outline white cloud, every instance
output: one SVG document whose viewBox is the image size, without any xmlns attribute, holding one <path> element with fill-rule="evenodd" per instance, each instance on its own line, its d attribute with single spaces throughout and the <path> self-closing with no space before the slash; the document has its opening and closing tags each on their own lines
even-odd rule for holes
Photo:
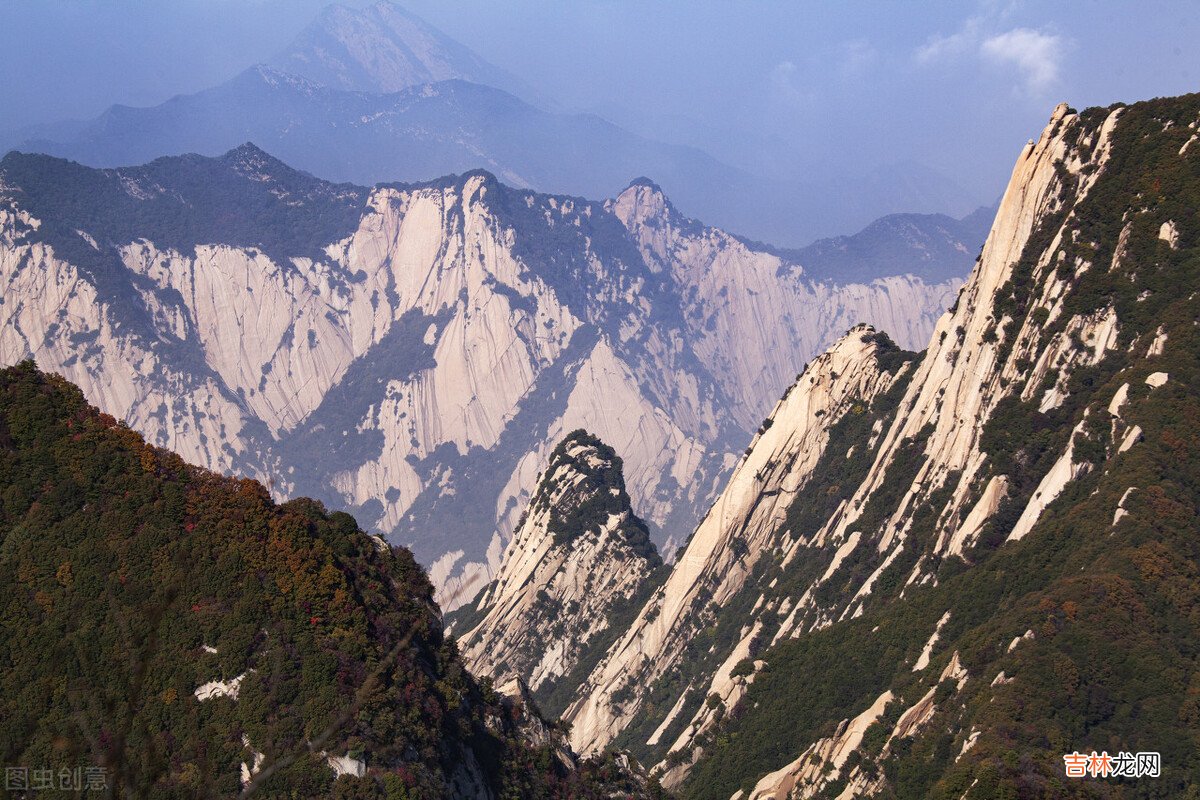
<svg viewBox="0 0 1200 800">
<path fill-rule="evenodd" d="M 800 70 L 793 61 L 782 61 L 775 65 L 771 71 L 769 77 L 772 93 L 776 101 L 791 105 L 802 105 L 806 100 L 805 94 L 801 89 L 797 81 Z"/>
<path fill-rule="evenodd" d="M 877 52 L 866 39 L 856 39 L 843 43 L 839 48 L 839 66 L 841 74 L 847 78 L 859 78 L 871 68 L 877 59 Z"/>
<path fill-rule="evenodd" d="M 1015 66 L 1022 75 L 1026 89 L 1035 94 L 1041 94 L 1052 88 L 1058 81 L 1060 62 L 1066 44 L 1060 36 L 1048 34 L 1027 28 L 1017 28 L 988 38 L 981 43 L 980 50 L 982 56 L 996 64 Z"/>
<path fill-rule="evenodd" d="M 958 31 L 948 35 L 936 34 L 930 37 L 914 51 L 914 60 L 921 65 L 956 61 L 966 58 L 976 58 L 995 67 L 1014 70 L 1018 76 L 1017 90 L 1040 96 L 1057 86 L 1062 57 L 1070 41 L 1056 34 L 1024 27 L 999 30 L 999 23 L 1008 13 L 998 13 L 994 15 L 979 15 L 968 18 Z"/>
<path fill-rule="evenodd" d="M 922 45 L 915 52 L 915 58 L 919 64 L 929 64 L 944 59 L 951 59 L 962 55 L 974 49 L 979 38 L 979 32 L 982 22 L 979 17 L 972 17 L 967 20 L 958 32 L 948 35 L 934 34 Z"/>
</svg>

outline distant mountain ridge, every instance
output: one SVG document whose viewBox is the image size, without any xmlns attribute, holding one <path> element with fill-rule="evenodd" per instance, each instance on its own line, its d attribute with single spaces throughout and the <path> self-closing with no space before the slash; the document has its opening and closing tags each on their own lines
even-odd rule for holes
<svg viewBox="0 0 1200 800">
<path fill-rule="evenodd" d="M 650 173 L 694 196 L 711 183 L 737 191 L 752 179 L 696 151 L 644 140 L 593 116 L 554 114 L 542 111 L 500 89 L 455 79 L 411 87 L 388 94 L 340 90 L 260 64 L 220 86 L 191 95 L 179 96 L 149 110 L 114 106 L 68 141 L 31 140 L 17 149 L 51 154 L 102 167 L 139 164 L 164 155 L 191 153 L 217 155 L 250 140 L 293 165 L 326 179 L 367 184 L 394 181 L 414 182 L 486 168 L 512 186 L 551 189 L 591 197 L 610 195 L 641 171 Z"/>
<path fill-rule="evenodd" d="M 496 87 L 532 99 L 533 92 L 514 76 L 487 61 L 469 48 L 446 35 L 400 5 L 389 2 L 379 2 L 362 9 L 353 9 L 337 3 L 326 7 L 296 39 L 269 61 L 281 70 L 336 89 L 386 94 L 421 85 L 449 80 L 460 80 Z"/>
<path fill-rule="evenodd" d="M 97 167 L 133 166 L 161 156 L 191 153 L 214 156 L 251 140 L 295 166 L 326 179 L 366 184 L 422 181 L 483 168 L 512 185 L 548 192 L 591 197 L 612 196 L 637 175 L 652 175 L 688 213 L 759 240 L 792 247 L 806 245 L 819 235 L 853 230 L 888 212 L 964 212 L 975 205 L 949 178 L 917 165 L 893 165 L 871 174 L 808 184 L 753 174 L 696 149 L 644 138 L 592 114 L 560 112 L 555 104 L 395 4 L 382 2 L 361 11 L 332 5 L 268 65 L 251 66 L 220 85 L 144 108 L 114 105 L 93 120 L 51 124 L 0 133 L 0 148 L 57 155 Z"/>
<path fill-rule="evenodd" d="M 797 262 L 803 264 L 810 274 L 844 280 L 868 280 L 877 275 L 893 273 L 912 274 L 928 281 L 938 281 L 962 276 L 964 268 L 972 264 L 985 240 L 995 213 L 995 207 L 982 207 L 962 218 L 956 219 L 943 214 L 895 214 L 882 217 L 855 234 L 822 239 L 788 254 Z"/>
</svg>

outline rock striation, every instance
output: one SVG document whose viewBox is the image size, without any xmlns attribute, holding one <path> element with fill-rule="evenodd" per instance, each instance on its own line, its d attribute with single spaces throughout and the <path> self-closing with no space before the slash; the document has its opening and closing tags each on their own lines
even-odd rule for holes
<svg viewBox="0 0 1200 800">
<path fill-rule="evenodd" d="M 644 523 L 633 513 L 623 480 L 621 459 L 597 438 L 581 430 L 569 434 L 554 450 L 507 549 L 501 570 L 478 598 L 456 617 L 455 628 L 461 628 L 460 645 L 464 659 L 475 674 L 492 676 L 499 683 L 519 676 L 538 697 L 551 697 L 554 687 L 592 654 L 599 655 L 598 643 L 607 639 L 621 610 L 631 610 L 644 599 L 662 564 Z"/>
<path fill-rule="evenodd" d="M 691 642 L 715 621 L 716 613 L 744 589 L 760 558 L 771 552 L 783 535 L 796 546 L 819 531 L 800 531 L 794 540 L 786 533 L 789 507 L 806 485 L 830 443 L 830 432 L 845 415 L 863 416 L 874 399 L 889 389 L 912 366 L 907 360 L 883 358 L 898 352 L 896 346 L 867 325 L 852 329 L 828 351 L 809 364 L 763 424 L 724 488 L 678 557 L 666 581 L 591 674 L 566 716 L 571 721 L 573 746 L 600 750 L 637 717 L 649 687 L 678 671 Z M 700 673 L 694 686 L 703 698 L 716 695 L 725 706 L 732 707 L 745 688 L 746 678 L 732 674 L 736 665 L 753 654 L 762 629 L 747 618 L 731 648 L 710 663 L 712 673 Z M 677 744 L 681 745 L 713 719 L 713 707 L 701 706 Z"/>
<path fill-rule="evenodd" d="M 1171 365 L 1193 364 L 1179 340 L 1195 341 L 1195 276 L 1187 261 L 1194 234 L 1177 226 L 1200 181 L 1184 141 L 1200 122 L 1196 96 L 1079 112 L 1059 105 L 1042 135 L 1022 150 L 979 262 L 920 354 L 904 352 L 873 327 L 857 326 L 807 366 L 762 425 L 722 491 L 678 554 L 666 579 L 585 678 L 565 713 L 574 746 L 587 753 L 625 746 L 655 768 L 665 784 L 692 796 L 864 796 L 884 791 L 909 756 L 934 759 L 939 747 L 956 758 L 924 772 L 961 789 L 973 784 L 953 776 L 1006 748 L 1037 749 L 1005 729 L 1007 691 L 1039 691 L 1051 707 L 1054 689 L 1025 660 L 1049 659 L 1089 674 L 1093 692 L 1129 693 L 1052 638 L 1061 625 L 1080 619 L 1078 584 L 1103 584 L 1101 562 L 1132 573 L 1139 558 L 1110 537 L 1177 535 L 1183 517 L 1168 525 L 1138 514 L 1147 481 L 1190 508 L 1187 490 L 1175 482 L 1176 421 L 1190 414 Z M 652 187 L 642 185 L 616 205 L 649 260 L 673 271 L 682 223 L 637 225 L 635 210 L 657 204 Z M 804 729 L 803 744 L 780 759 L 781 725 Z M 1181 195 L 1148 198 L 1144 187 L 1176 181 Z M 1066 610 L 1039 629 L 1038 610 Z M 1099 603 L 1089 620 L 1101 620 L 1111 607 Z M 819 713 L 830 693 L 850 693 Z M 746 371 L 767 369 L 750 355 Z M 844 676 L 836 657 L 856 664 Z M 1160 591 L 1150 580 L 1139 591 Z"/>
<path fill-rule="evenodd" d="M 612 201 L 596 202 L 511 188 L 482 171 L 423 184 L 364 187 L 320 181 L 247 144 L 215 159 L 187 155 L 142 166 L 99 171 L 49 157 L 11 153 L 0 164 L 0 362 L 32 357 L 80 385 L 91 402 L 194 463 L 260 477 L 280 498 L 305 492 L 354 513 L 371 528 L 411 547 L 427 565 L 447 609 L 472 598 L 489 581 L 555 444 L 570 431 L 585 427 L 622 453 L 631 503 L 661 545 L 668 531 L 688 531 L 711 500 L 740 440 L 764 415 L 795 367 L 827 344 L 835 324 L 875 320 L 919 341 L 956 286 L 893 275 L 865 284 L 810 279 L 799 265 L 679 215 L 660 192 L 640 182 Z"/>
</svg>

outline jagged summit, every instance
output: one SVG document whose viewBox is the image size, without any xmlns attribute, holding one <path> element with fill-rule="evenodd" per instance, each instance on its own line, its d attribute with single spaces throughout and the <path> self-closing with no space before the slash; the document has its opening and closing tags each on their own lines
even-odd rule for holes
<svg viewBox="0 0 1200 800">
<path fill-rule="evenodd" d="M 557 546 L 568 546 L 581 537 L 597 534 L 605 527 L 612 527 L 634 551 L 656 565 L 661 562 L 644 523 L 634 513 L 625 485 L 622 460 L 612 448 L 584 429 L 577 429 L 564 438 L 551 454 L 547 470 L 531 501 L 531 507 L 536 511 L 549 508 L 548 528 Z"/>
<path fill-rule="evenodd" d="M 659 194 L 663 194 L 661 187 L 653 180 L 645 176 L 639 176 L 630 181 L 626 188 L 622 192 L 639 187 L 643 187 Z"/>
<path fill-rule="evenodd" d="M 701 224 L 682 215 L 659 184 L 646 177 L 638 177 L 631 182 L 608 203 L 614 212 L 629 229 L 635 230 L 643 226 L 658 228 L 668 225 L 675 227 L 685 227 L 693 231 L 702 229 Z"/>
<path fill-rule="evenodd" d="M 620 192 L 612 202 L 619 216 L 626 220 L 627 225 L 637 218 L 655 217 L 667 214 L 673 217 L 680 216 L 665 192 L 658 184 L 646 177 L 639 177 L 630 182 L 627 187 Z"/>
<path fill-rule="evenodd" d="M 286 172 L 299 173 L 282 161 L 261 148 L 252 141 L 247 141 L 242 144 L 229 150 L 220 156 L 218 160 L 231 165 L 236 169 L 240 171 L 251 169 L 260 174 L 267 171 L 272 172 Z"/>
<path fill-rule="evenodd" d="M 501 681 L 516 675 L 528 684 L 555 714 L 565 707 L 568 695 L 554 691 L 560 683 L 569 687 L 577 673 L 586 671 L 620 628 L 620 616 L 638 606 L 651 588 L 662 562 L 641 519 L 634 513 L 624 483 L 622 459 L 609 446 L 583 429 L 568 434 L 554 449 L 506 553 L 503 567 L 477 600 L 455 617 L 454 628 L 463 631 L 461 640 L 464 657 L 477 674 L 490 675 Z"/>
</svg>

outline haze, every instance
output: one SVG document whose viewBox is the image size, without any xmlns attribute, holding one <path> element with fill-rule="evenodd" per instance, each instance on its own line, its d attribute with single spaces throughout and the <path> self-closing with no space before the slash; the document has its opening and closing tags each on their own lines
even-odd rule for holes
<svg viewBox="0 0 1200 800">
<path fill-rule="evenodd" d="M 1040 130 L 1053 106 L 1062 99 L 1078 107 L 1195 91 L 1199 74 L 1195 44 L 1200 37 L 1197 7 L 1186 2 L 926 3 L 918 13 L 908 4 L 826 3 L 595 0 L 584 2 L 455 0 L 406 0 L 405 7 L 525 81 L 558 109 L 594 112 L 637 132 L 668 142 L 694 145 L 751 172 L 802 180 L 914 164 L 938 170 L 981 204 L 997 198 L 1021 144 Z M 8 0 L 0 40 L 0 129 L 95 115 L 111 104 L 152 105 L 176 94 L 207 88 L 272 55 L 308 23 L 327 0 L 175 0 L 169 4 L 122 0 Z"/>
</svg>

